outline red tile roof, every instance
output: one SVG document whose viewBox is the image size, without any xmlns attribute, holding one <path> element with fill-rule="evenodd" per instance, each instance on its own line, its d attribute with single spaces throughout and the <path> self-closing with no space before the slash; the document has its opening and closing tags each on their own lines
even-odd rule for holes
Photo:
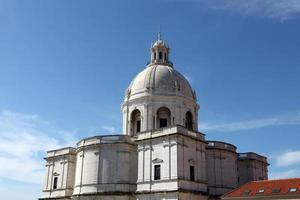
<svg viewBox="0 0 300 200">
<path fill-rule="evenodd" d="M 249 196 L 253 197 L 255 196 L 259 197 L 263 196 L 284 195 L 292 195 L 299 194 L 300 196 L 300 178 L 294 178 L 292 179 L 284 179 L 274 180 L 254 181 L 250 182 L 244 185 L 225 194 L 223 196 L 224 199 L 234 197 L 245 197 Z M 297 188 L 296 192 L 292 192 L 289 190 L 293 188 Z"/>
</svg>

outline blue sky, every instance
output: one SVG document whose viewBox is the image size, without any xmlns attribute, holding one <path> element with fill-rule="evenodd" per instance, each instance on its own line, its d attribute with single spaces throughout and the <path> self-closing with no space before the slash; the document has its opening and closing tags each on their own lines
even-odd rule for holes
<svg viewBox="0 0 300 200">
<path fill-rule="evenodd" d="M 120 1 L 32 0 L 26 1 L 0 0 L 0 190 L 2 199 L 20 200 L 36 199 L 40 194 L 42 187 L 44 162 L 42 158 L 47 150 L 75 144 L 81 138 L 94 135 L 121 133 L 122 121 L 120 109 L 125 89 L 136 74 L 144 68 L 149 59 L 150 44 L 156 39 L 157 32 L 161 30 L 164 38 L 171 47 L 171 57 L 176 69 L 186 76 L 197 93 L 200 106 L 199 119 L 200 128 L 210 140 L 222 140 L 235 144 L 240 152 L 254 151 L 269 157 L 271 178 L 300 177 L 300 86 L 299 82 L 300 72 L 300 0 L 294 0 L 238 0 L 226 1 L 182 0 Z"/>
</svg>

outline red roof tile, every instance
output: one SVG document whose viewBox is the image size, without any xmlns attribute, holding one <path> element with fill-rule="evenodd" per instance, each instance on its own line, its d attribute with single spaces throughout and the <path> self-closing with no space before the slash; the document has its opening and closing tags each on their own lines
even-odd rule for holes
<svg viewBox="0 0 300 200">
<path fill-rule="evenodd" d="M 300 194 L 300 178 L 295 178 L 291 179 L 284 179 L 274 180 L 254 181 L 250 182 L 223 195 L 223 198 L 237 197 L 254 196 L 262 196 L 283 195 L 291 195 Z M 297 188 L 296 192 L 290 192 L 291 187 L 292 188 Z M 277 192 L 274 190 L 278 190 Z"/>
</svg>

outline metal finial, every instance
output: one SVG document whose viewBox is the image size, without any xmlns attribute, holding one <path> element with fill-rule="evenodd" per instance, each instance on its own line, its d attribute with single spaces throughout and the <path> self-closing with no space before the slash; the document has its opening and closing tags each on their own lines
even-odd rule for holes
<svg viewBox="0 0 300 200">
<path fill-rule="evenodd" d="M 158 40 L 161 40 L 161 32 L 159 30 L 158 35 Z"/>
</svg>

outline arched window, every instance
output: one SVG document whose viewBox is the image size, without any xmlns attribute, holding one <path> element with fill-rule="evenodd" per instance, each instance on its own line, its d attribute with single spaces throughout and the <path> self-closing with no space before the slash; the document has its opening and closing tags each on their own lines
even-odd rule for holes
<svg viewBox="0 0 300 200">
<path fill-rule="evenodd" d="M 190 130 L 193 130 L 193 117 L 191 112 L 189 110 L 187 113 L 186 111 L 185 122 L 185 127 Z"/>
<path fill-rule="evenodd" d="M 140 132 L 141 132 L 141 112 L 137 109 L 135 110 L 131 113 L 131 135 L 135 135 Z"/>
<path fill-rule="evenodd" d="M 166 127 L 170 126 L 171 122 L 171 114 L 170 110 L 166 107 L 162 107 L 158 109 L 157 114 L 157 124 L 158 128 Z"/>
<path fill-rule="evenodd" d="M 161 61 L 162 57 L 162 52 L 160 50 L 159 54 L 159 58 Z"/>
<path fill-rule="evenodd" d="M 154 52 L 154 60 L 156 60 L 156 52 Z"/>
</svg>

